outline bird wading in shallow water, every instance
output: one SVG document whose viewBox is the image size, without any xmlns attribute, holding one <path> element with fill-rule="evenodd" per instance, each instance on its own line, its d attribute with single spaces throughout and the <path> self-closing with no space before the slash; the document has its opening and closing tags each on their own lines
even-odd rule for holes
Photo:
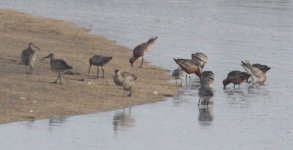
<svg viewBox="0 0 293 150">
<path fill-rule="evenodd" d="M 233 83 L 234 84 L 234 88 L 235 90 L 235 85 L 239 85 L 245 81 L 249 81 L 247 80 L 249 79 L 251 75 L 250 74 L 246 72 L 236 71 L 232 71 L 228 73 L 227 78 L 223 80 L 223 85 L 225 90 L 226 89 L 226 85 L 231 84 L 229 83 Z"/>
<path fill-rule="evenodd" d="M 178 85 L 177 82 L 177 80 L 180 80 L 180 84 L 182 87 L 182 82 L 183 78 L 186 78 L 186 86 L 187 84 L 187 80 L 188 76 L 191 81 L 191 79 L 190 75 L 186 74 L 181 68 L 177 68 L 172 71 L 172 75 L 174 78 L 176 82 L 176 85 Z"/>
<path fill-rule="evenodd" d="M 140 63 L 140 68 L 142 68 L 143 63 L 144 59 L 143 57 L 145 53 L 146 52 L 150 50 L 154 44 L 156 40 L 159 37 L 153 37 L 151 38 L 146 42 L 141 44 L 140 44 L 133 49 L 133 55 L 129 60 L 129 61 L 131 65 L 131 67 L 133 67 L 133 63 L 139 58 L 142 57 L 141 64 Z"/>
<path fill-rule="evenodd" d="M 241 61 L 242 64 L 241 64 L 244 69 L 245 69 L 248 74 L 250 74 L 252 79 L 254 83 L 264 84 L 264 83 L 266 80 L 266 75 L 263 71 L 258 68 L 251 65 L 249 61 Z"/>
<path fill-rule="evenodd" d="M 24 64 L 26 66 L 27 71 L 26 73 L 28 74 L 32 74 L 32 70 L 35 63 L 36 57 L 37 57 L 35 52 L 34 48 L 38 50 L 39 50 L 41 49 L 32 43 L 29 43 L 27 48 L 23 50 L 22 51 L 21 56 L 21 60 L 22 64 Z M 28 66 L 29 68 L 28 70 L 27 68 Z"/>
<path fill-rule="evenodd" d="M 215 77 L 213 72 L 211 71 L 205 71 L 201 74 L 200 83 L 200 87 L 198 91 L 199 98 L 198 105 L 199 106 L 202 99 L 204 103 L 208 106 L 209 103 L 211 98 L 214 96 L 214 91 L 213 93 L 212 85 L 214 82 L 214 77 Z"/>
<path fill-rule="evenodd" d="M 115 73 L 113 77 L 113 80 L 116 85 L 122 87 L 124 91 L 129 91 L 128 97 L 131 97 L 132 95 L 132 86 L 137 78 L 135 75 L 128 72 L 121 72 L 121 71 L 117 69 L 116 68 Z"/>
<path fill-rule="evenodd" d="M 102 68 L 102 78 L 104 78 L 104 71 L 103 66 L 108 63 L 108 62 L 112 60 L 112 57 L 105 56 L 99 55 L 95 55 L 93 56 L 89 59 L 89 63 L 90 67 L 89 65 L 88 75 L 89 75 L 92 64 L 93 65 L 97 66 L 97 78 L 99 78 L 99 66 L 103 67 Z"/>
<path fill-rule="evenodd" d="M 55 54 L 51 53 L 49 55 L 43 58 L 42 59 L 41 61 L 45 60 L 43 59 L 49 58 L 50 60 L 50 65 L 53 71 L 54 71 L 58 73 L 58 77 L 57 78 L 53 83 L 56 83 L 57 85 L 58 78 L 60 82 L 58 83 L 62 84 L 61 78 L 61 74 L 63 74 L 63 73 L 72 69 L 72 67 L 67 64 L 64 60 L 60 59 L 55 59 L 54 55 Z"/>
<path fill-rule="evenodd" d="M 188 74 L 190 74 L 194 73 L 199 77 L 201 77 L 202 69 L 203 68 L 201 68 L 199 63 L 193 60 L 189 59 L 175 59 L 174 57 L 174 60 L 178 66 Z"/>
</svg>

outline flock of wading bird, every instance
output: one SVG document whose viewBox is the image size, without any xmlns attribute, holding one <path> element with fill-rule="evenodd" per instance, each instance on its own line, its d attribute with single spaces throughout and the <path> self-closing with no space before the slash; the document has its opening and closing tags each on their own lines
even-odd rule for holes
<svg viewBox="0 0 293 150">
<path fill-rule="evenodd" d="M 211 71 L 203 71 L 204 67 L 208 60 L 208 58 L 203 52 L 198 52 L 191 55 L 191 59 L 173 59 L 179 67 L 172 72 L 172 76 L 175 78 L 177 86 L 177 80 L 180 78 L 182 86 L 182 81 L 185 76 L 186 80 L 187 85 L 187 77 L 194 73 L 199 77 L 200 81 L 200 87 L 198 91 L 199 98 L 198 105 L 199 105 L 202 98 L 204 103 L 208 104 L 210 99 L 214 94 L 212 87 L 214 80 L 215 74 Z M 224 88 L 231 83 L 235 85 L 239 85 L 245 81 L 254 83 L 263 84 L 266 80 L 266 72 L 271 69 L 268 66 L 260 64 L 250 64 L 249 61 L 241 61 L 242 65 L 246 72 L 238 71 L 234 70 L 228 73 L 227 78 L 223 82 Z M 116 69 L 114 73 L 113 80 L 116 85 L 122 87 L 125 91 L 129 91 L 129 98 L 132 94 L 132 86 L 137 78 L 137 76 L 131 73 L 127 72 L 121 72 L 120 70 Z M 51 59 L 50 60 L 50 65 L 52 70 L 58 73 L 57 79 L 53 83 L 57 84 L 58 80 L 61 85 L 62 83 L 62 79 L 61 75 L 67 72 L 73 68 L 64 61 L 65 60 L 55 58 L 53 52 L 48 55 L 40 60 L 42 61 L 47 58 Z M 140 69 L 142 67 L 144 59 L 144 54 L 152 48 L 155 42 L 158 37 L 152 37 L 147 41 L 136 46 L 133 50 L 133 54 L 129 61 L 131 67 L 133 67 L 134 62 L 141 57 Z M 39 50 L 41 49 L 34 44 L 29 42 L 27 49 L 22 50 L 21 56 L 22 64 L 26 65 L 27 74 L 31 74 L 33 67 L 35 63 L 36 57 L 35 49 Z M 102 71 L 102 78 L 104 78 L 104 71 L 103 66 L 113 59 L 111 56 L 94 55 L 89 60 L 89 64 L 88 75 L 90 72 L 91 66 L 93 65 L 97 66 L 97 78 L 99 78 L 100 66 Z M 248 81 L 250 77 L 252 80 Z"/>
</svg>

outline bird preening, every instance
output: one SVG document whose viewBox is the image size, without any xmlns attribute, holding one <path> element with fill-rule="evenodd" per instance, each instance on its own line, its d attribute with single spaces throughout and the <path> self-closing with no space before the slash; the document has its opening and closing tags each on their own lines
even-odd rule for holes
<svg viewBox="0 0 293 150">
<path fill-rule="evenodd" d="M 133 67 L 134 62 L 139 58 L 141 57 L 142 58 L 140 66 L 141 69 L 144 61 L 144 57 L 143 59 L 145 52 L 146 52 L 150 50 L 154 44 L 156 40 L 159 37 L 157 36 L 158 37 L 153 37 L 148 40 L 148 41 L 141 44 L 140 44 L 133 49 L 133 55 L 129 60 L 130 65 L 131 63 L 131 67 Z"/>
</svg>

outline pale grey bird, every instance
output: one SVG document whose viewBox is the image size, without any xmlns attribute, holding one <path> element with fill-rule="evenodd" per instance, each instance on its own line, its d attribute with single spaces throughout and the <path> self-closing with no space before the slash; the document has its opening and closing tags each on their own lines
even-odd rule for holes
<svg viewBox="0 0 293 150">
<path fill-rule="evenodd" d="M 189 75 L 184 71 L 180 68 L 177 68 L 172 71 L 172 75 L 174 78 L 176 82 L 176 85 L 178 85 L 177 82 L 177 80 L 180 80 L 180 84 L 182 87 L 182 81 L 185 77 L 186 79 L 186 86 L 187 84 L 187 78 L 189 78 L 191 82 L 191 76 Z"/>
<path fill-rule="evenodd" d="M 207 55 L 201 52 L 196 52 L 198 53 L 191 54 L 191 56 L 192 60 L 196 61 L 201 65 L 199 66 L 203 69 L 208 60 L 208 59 Z"/>
<path fill-rule="evenodd" d="M 50 65 L 53 71 L 54 71 L 58 73 L 58 77 L 57 78 L 53 83 L 57 83 L 58 79 L 59 79 L 60 82 L 58 83 L 62 84 L 61 78 L 61 74 L 65 73 L 65 72 L 70 70 L 73 68 L 67 64 L 64 60 L 60 59 L 55 59 L 54 55 L 55 54 L 51 53 L 49 55 L 43 58 L 42 57 L 42 61 L 47 58 L 50 58 Z"/>
<path fill-rule="evenodd" d="M 27 48 L 23 50 L 22 49 L 21 58 L 22 64 L 23 64 L 27 67 L 25 68 L 29 67 L 29 70 L 28 68 L 26 73 L 28 74 L 32 74 L 32 70 L 35 63 L 36 58 L 36 54 L 34 49 L 35 47 L 38 51 L 39 50 L 41 49 L 32 43 L 29 43 Z"/>
<path fill-rule="evenodd" d="M 215 96 L 214 95 L 213 88 L 212 90 L 212 85 L 214 82 L 214 77 L 215 77 L 213 72 L 211 71 L 204 71 L 201 76 L 200 81 L 200 87 L 198 91 L 199 98 L 198 105 L 199 106 L 202 99 L 203 99 L 203 100 L 206 104 L 207 105 L 209 104 L 211 97 Z"/>
<path fill-rule="evenodd" d="M 260 64 L 258 63 L 254 64 L 252 64 L 252 66 L 257 68 L 261 70 L 265 73 L 271 69 L 269 66 Z"/>
<path fill-rule="evenodd" d="M 140 63 L 140 68 L 142 68 L 143 62 L 144 61 L 143 57 L 145 53 L 146 52 L 150 50 L 153 46 L 155 42 L 158 37 L 153 37 L 148 40 L 148 41 L 141 44 L 140 44 L 134 48 L 133 52 L 133 56 L 129 59 L 130 65 L 131 63 L 131 67 L 133 67 L 133 63 L 139 58 L 142 57 L 141 64 Z"/>
<path fill-rule="evenodd" d="M 115 73 L 113 77 L 113 80 L 116 85 L 119 86 L 124 87 L 122 88 L 126 91 L 130 91 L 129 92 L 128 96 L 131 97 L 132 95 L 132 86 L 137 78 L 135 75 L 128 72 L 122 72 L 117 69 L 116 68 Z"/>
<path fill-rule="evenodd" d="M 92 56 L 89 60 L 89 66 L 90 64 L 88 72 L 89 75 L 92 64 L 93 65 L 97 66 L 97 78 L 99 78 L 99 66 L 103 67 L 102 68 L 102 78 L 104 78 L 104 71 L 103 66 L 108 63 L 108 62 L 112 60 L 112 57 L 105 56 L 99 55 L 96 55 Z"/>
<path fill-rule="evenodd" d="M 246 72 L 250 74 L 252 79 L 254 83 L 257 83 L 264 84 L 264 83 L 266 80 L 266 75 L 263 71 L 256 67 L 253 67 L 250 63 L 249 61 L 244 61 L 246 62 L 241 61 L 242 65 L 241 63 L 242 67 L 246 70 Z"/>
</svg>

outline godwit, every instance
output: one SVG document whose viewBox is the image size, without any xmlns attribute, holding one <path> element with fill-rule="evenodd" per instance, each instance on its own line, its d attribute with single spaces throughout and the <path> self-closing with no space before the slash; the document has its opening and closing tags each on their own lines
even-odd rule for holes
<svg viewBox="0 0 293 150">
<path fill-rule="evenodd" d="M 200 83 L 200 87 L 198 91 L 199 98 L 198 105 L 199 106 L 202 98 L 204 102 L 208 105 L 209 102 L 211 97 L 213 97 L 214 93 L 213 92 L 212 85 L 214 82 L 214 73 L 211 71 L 205 71 L 201 74 Z"/>
<path fill-rule="evenodd" d="M 265 73 L 271 69 L 269 66 L 260 64 L 258 63 L 254 64 L 252 66 L 257 68 L 264 72 Z"/>
<path fill-rule="evenodd" d="M 92 64 L 93 65 L 97 66 L 97 78 L 99 78 L 99 66 L 103 67 L 102 68 L 102 73 L 103 71 L 102 78 L 104 78 L 104 71 L 103 66 L 109 62 L 111 59 L 112 61 L 112 57 L 105 56 L 99 55 L 95 55 L 93 56 L 89 59 L 89 63 L 90 67 L 89 65 L 88 75 L 89 75 Z"/>
<path fill-rule="evenodd" d="M 49 55 L 43 58 L 42 57 L 42 61 L 47 58 L 50 58 L 50 65 L 53 71 L 57 72 L 58 73 L 58 77 L 57 78 L 53 83 L 57 83 L 58 79 L 59 79 L 61 85 L 62 83 L 61 78 L 61 74 L 62 74 L 67 71 L 72 69 L 72 67 L 67 64 L 64 60 L 60 59 L 55 59 L 54 55 L 55 54 L 51 53 Z"/>
<path fill-rule="evenodd" d="M 252 80 L 256 83 L 264 84 L 265 80 L 266 82 L 266 77 L 265 73 L 256 67 L 253 67 L 249 62 L 249 61 L 244 62 L 242 61 L 241 60 L 242 66 L 246 71 L 248 73 L 251 75 Z"/>
<path fill-rule="evenodd" d="M 188 76 L 190 80 L 191 80 L 191 79 L 190 75 L 186 74 L 181 68 L 177 68 L 173 70 L 172 75 L 174 78 L 176 82 L 176 86 L 177 84 L 177 80 L 181 80 L 180 84 L 182 87 L 182 81 L 185 76 L 186 80 L 186 86 L 187 84 L 187 76 Z"/>
<path fill-rule="evenodd" d="M 116 69 L 115 72 L 114 77 L 113 75 L 113 80 L 116 85 L 119 86 L 124 87 L 122 88 L 126 91 L 130 91 L 129 92 L 128 96 L 131 97 L 132 93 L 132 85 L 133 85 L 135 80 L 137 80 L 137 77 L 135 75 L 128 72 L 122 72 Z"/>
<path fill-rule="evenodd" d="M 200 66 L 201 65 L 196 62 L 196 61 L 188 59 L 175 59 L 174 57 L 174 61 L 178 64 L 180 68 L 186 72 L 187 74 L 191 74 L 194 73 L 199 77 L 201 77 L 202 70 Z"/>
<path fill-rule="evenodd" d="M 200 65 L 202 69 L 203 69 L 208 60 L 207 54 L 206 56 L 205 54 L 201 52 L 196 52 L 198 53 L 195 53 L 191 55 L 192 59 L 192 60 L 197 61 Z"/>
<path fill-rule="evenodd" d="M 27 68 L 27 72 L 25 73 L 30 74 L 32 73 L 32 71 L 36 58 L 36 54 L 33 48 L 33 47 L 39 50 L 41 49 L 32 43 L 29 43 L 27 48 L 23 50 L 22 51 L 21 55 L 22 65 L 23 63 L 26 67 L 26 69 L 29 65 L 29 72 Z"/>
<path fill-rule="evenodd" d="M 232 71 L 228 73 L 227 78 L 223 80 L 224 89 L 227 87 L 225 86 L 231 83 L 235 84 L 234 85 L 234 89 L 235 89 L 235 85 L 239 85 L 240 87 L 240 84 L 244 82 L 245 80 L 248 81 L 248 79 L 251 75 L 246 72 L 236 71 Z"/>
<path fill-rule="evenodd" d="M 153 37 L 148 40 L 148 41 L 141 44 L 140 44 L 134 48 L 133 52 L 133 56 L 131 57 L 129 61 L 131 65 L 131 67 L 133 67 L 133 63 L 140 57 L 142 57 L 141 64 L 140 63 L 140 68 L 142 68 L 143 61 L 144 61 L 143 57 L 145 52 L 149 51 L 151 49 L 155 42 L 158 37 Z"/>
</svg>

